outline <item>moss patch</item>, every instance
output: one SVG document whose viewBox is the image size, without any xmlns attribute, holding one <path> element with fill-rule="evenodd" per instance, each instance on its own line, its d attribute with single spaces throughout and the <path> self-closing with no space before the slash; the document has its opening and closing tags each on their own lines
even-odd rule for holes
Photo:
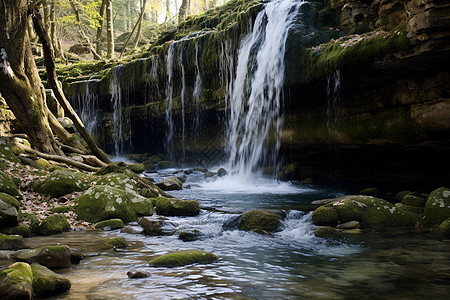
<svg viewBox="0 0 450 300">
<path fill-rule="evenodd" d="M 7 176 L 4 172 L 0 171 L 0 192 L 2 192 L 8 194 L 12 196 L 18 196 L 19 194 L 18 188 L 15 182 Z"/>
<path fill-rule="evenodd" d="M 32 286 L 33 274 L 30 266 L 26 263 L 19 262 L 12 265 L 8 268 L 0 273 L 0 294 L 7 299 L 32 299 L 33 295 Z"/>
<path fill-rule="evenodd" d="M 108 173 L 110 174 L 103 175 L 99 181 L 98 180 L 97 185 L 111 186 L 112 187 L 124 190 L 128 192 L 134 192 L 136 193 L 138 191 L 134 183 L 131 178 L 127 175 L 122 173 Z"/>
<path fill-rule="evenodd" d="M 441 187 L 441 188 L 434 190 L 428 197 L 425 206 L 425 220 L 427 224 L 431 226 L 440 224 L 446 219 L 450 218 L 450 188 Z"/>
<path fill-rule="evenodd" d="M 316 237 L 325 238 L 341 238 L 342 236 L 341 232 L 335 228 L 333 227 L 326 226 L 322 226 L 318 228 L 314 233 Z"/>
<path fill-rule="evenodd" d="M 198 215 L 200 211 L 200 207 L 198 201 L 194 200 L 184 200 L 172 198 L 168 198 L 160 196 L 156 201 L 156 210 L 157 214 L 167 216 L 194 216 Z"/>
<path fill-rule="evenodd" d="M 128 247 L 128 243 L 127 242 L 124 238 L 120 237 L 115 237 L 117 238 L 112 238 L 105 243 L 101 248 L 103 249 L 101 250 L 109 250 L 115 248 L 120 249 L 124 249 Z"/>
<path fill-rule="evenodd" d="M 33 276 L 32 285 L 34 293 L 38 297 L 47 297 L 69 290 L 71 286 L 70 280 L 61 275 L 57 274 L 46 267 L 39 264 L 32 264 L 31 267 Z"/>
<path fill-rule="evenodd" d="M 58 215 L 52 215 L 43 220 L 39 228 L 39 233 L 43 235 L 50 235 L 64 232 L 70 230 L 70 225 L 67 220 L 67 216 L 60 214 L 56 214 Z"/>
<path fill-rule="evenodd" d="M 120 219 L 110 219 L 112 220 L 107 220 L 99 222 L 95 224 L 95 228 L 100 229 L 107 230 L 111 230 L 123 228 L 125 226 L 124 222 Z"/>
<path fill-rule="evenodd" d="M 272 212 L 261 210 L 255 210 L 249 211 L 244 213 L 241 220 L 239 224 L 239 229 L 248 231 L 253 230 L 258 230 L 256 229 L 267 231 L 273 231 L 277 229 L 280 224 L 279 216 Z"/>
<path fill-rule="evenodd" d="M 219 257 L 209 252 L 197 250 L 184 250 L 170 253 L 163 255 L 151 260 L 149 263 L 151 266 L 162 267 L 174 267 L 187 265 L 197 263 L 205 264 L 213 262 L 217 260 Z"/>
<path fill-rule="evenodd" d="M 314 211 L 312 215 L 312 220 L 313 224 L 320 226 L 333 226 L 337 225 L 339 220 L 337 212 L 334 208 L 325 206 L 321 206 Z"/>
<path fill-rule="evenodd" d="M 34 183 L 33 188 L 36 192 L 54 197 L 60 197 L 74 191 L 82 191 L 88 189 L 92 180 L 91 176 L 80 172 L 74 172 L 67 170 L 56 170 L 50 173 L 48 177 L 43 180 L 39 180 Z"/>
</svg>

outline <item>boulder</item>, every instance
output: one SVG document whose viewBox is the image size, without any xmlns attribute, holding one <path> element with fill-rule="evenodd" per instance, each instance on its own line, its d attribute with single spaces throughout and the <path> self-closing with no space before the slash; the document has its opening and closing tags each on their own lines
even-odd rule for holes
<svg viewBox="0 0 450 300">
<path fill-rule="evenodd" d="M 111 220 L 107 220 L 96 223 L 95 226 L 96 229 L 109 230 L 120 229 L 124 227 L 125 226 L 124 222 L 120 219 L 109 219 Z"/>
<path fill-rule="evenodd" d="M 19 220 L 19 215 L 18 211 L 21 203 L 11 196 L 7 194 L 3 193 L 0 192 L 0 228 L 9 227 L 17 225 Z"/>
<path fill-rule="evenodd" d="M 336 228 L 339 229 L 346 230 L 350 230 L 360 228 L 360 223 L 357 221 L 350 221 L 345 223 L 337 225 Z"/>
<path fill-rule="evenodd" d="M 145 167 L 144 164 L 140 163 L 136 164 L 128 164 L 129 169 L 135 173 L 139 174 L 145 171 Z"/>
<path fill-rule="evenodd" d="M 157 163 L 160 169 L 166 169 L 173 168 L 175 167 L 175 163 L 171 161 L 158 161 Z"/>
<path fill-rule="evenodd" d="M 339 221 L 338 217 L 337 210 L 332 207 L 325 206 L 321 206 L 314 211 L 312 215 L 312 220 L 313 224 L 320 226 L 335 226 Z"/>
<path fill-rule="evenodd" d="M 128 270 L 127 275 L 130 279 L 145 278 L 149 277 L 151 275 L 147 272 L 143 271 L 136 271 L 132 270 L 134 271 L 129 271 Z"/>
<path fill-rule="evenodd" d="M 32 283 L 33 291 L 37 297 L 49 297 L 66 291 L 70 289 L 71 285 L 70 280 L 63 276 L 52 271 L 46 267 L 36 263 L 33 263 L 31 267 L 33 278 Z"/>
<path fill-rule="evenodd" d="M 0 250 L 17 250 L 27 248 L 29 248 L 23 244 L 23 240 L 22 236 L 16 235 L 7 235 L 0 233 Z"/>
<path fill-rule="evenodd" d="M 3 230 L 3 233 L 11 235 L 19 235 L 23 237 L 30 237 L 31 235 L 31 230 L 29 226 L 25 225 L 20 225 L 13 227 Z"/>
<path fill-rule="evenodd" d="M 32 213 L 28 213 L 25 218 L 29 221 L 30 225 L 30 227 L 31 233 L 35 234 L 39 234 L 40 221 L 36 215 Z"/>
<path fill-rule="evenodd" d="M 144 234 L 147 235 L 154 236 L 161 235 L 162 231 L 162 228 L 164 224 L 164 221 L 160 219 L 156 218 L 147 217 L 143 217 L 138 219 L 138 223 L 143 229 Z"/>
<path fill-rule="evenodd" d="M 413 206 L 405 205 L 401 203 L 396 203 L 395 206 L 402 210 L 411 212 L 417 214 L 423 215 L 424 213 L 424 208 L 422 207 Z"/>
<path fill-rule="evenodd" d="M 153 205 L 151 199 L 146 198 L 133 192 L 128 192 L 124 190 L 108 186 L 96 185 L 85 192 L 75 200 L 76 204 L 73 208 L 77 214 L 79 219 L 94 223 L 106 220 L 117 218 L 121 219 L 125 223 L 136 221 L 138 216 L 151 215 L 153 214 Z"/>
<path fill-rule="evenodd" d="M 116 162 L 112 163 L 107 165 L 108 166 L 103 167 L 98 171 L 95 173 L 98 175 L 105 175 L 111 173 L 123 173 L 128 174 L 131 172 L 132 172 L 129 168 L 126 163 L 122 162 Z"/>
<path fill-rule="evenodd" d="M 179 234 L 179 239 L 185 242 L 194 241 L 199 239 L 202 235 L 202 233 L 198 230 L 188 230 L 184 231 L 180 231 Z"/>
<path fill-rule="evenodd" d="M 20 261 L 30 263 L 38 263 L 49 268 L 67 268 L 71 266 L 71 256 L 69 247 L 65 245 L 59 245 L 57 246 L 50 246 L 42 247 L 34 249 L 29 249 L 23 250 L 16 254 L 14 254 L 12 258 L 17 261 Z"/>
<path fill-rule="evenodd" d="M 121 173 L 108 173 L 110 174 L 103 175 L 99 181 L 95 184 L 98 185 L 110 186 L 124 190 L 128 192 L 133 192 L 137 193 L 139 191 L 138 190 L 135 185 L 131 178 L 125 174 Z"/>
<path fill-rule="evenodd" d="M 69 52 L 79 55 L 86 54 L 90 54 L 91 52 L 89 45 L 90 44 L 74 44 L 69 48 Z"/>
<path fill-rule="evenodd" d="M 266 231 L 273 231 L 277 229 L 280 224 L 280 220 L 278 215 L 272 212 L 261 210 L 254 210 L 243 213 L 242 217 L 238 226 L 239 229 L 248 231 L 258 229 Z"/>
<path fill-rule="evenodd" d="M 67 216 L 60 214 L 56 214 L 58 215 L 51 215 L 45 218 L 41 223 L 39 227 L 39 233 L 42 235 L 49 235 L 61 233 L 70 230 L 70 225 L 67 220 Z"/>
<path fill-rule="evenodd" d="M 143 232 L 143 228 L 139 226 L 134 226 L 128 225 L 124 227 L 120 230 L 120 233 L 137 234 L 142 234 Z"/>
<path fill-rule="evenodd" d="M 401 202 L 403 205 L 410 206 L 418 207 L 422 208 L 424 207 L 426 202 L 426 198 L 410 194 L 404 196 Z"/>
<path fill-rule="evenodd" d="M 32 270 L 29 264 L 21 262 L 17 262 L 19 263 L 15 263 L 4 270 L 0 274 L 0 294 L 3 299 L 33 299 L 33 294 L 32 283 L 33 277 Z"/>
<path fill-rule="evenodd" d="M 380 193 L 378 189 L 374 187 L 369 187 L 371 188 L 366 188 L 360 191 L 360 194 L 363 195 L 374 196 L 378 196 Z"/>
<path fill-rule="evenodd" d="M 438 237 L 447 239 L 450 238 L 450 218 L 449 218 L 445 220 L 434 230 L 434 234 Z"/>
<path fill-rule="evenodd" d="M 181 190 L 182 190 L 182 183 L 179 179 L 175 177 L 171 177 L 171 178 L 166 179 L 156 184 L 156 185 L 164 191 Z"/>
<path fill-rule="evenodd" d="M 123 237 L 115 237 L 117 238 L 112 238 L 107 241 L 101 248 L 102 250 L 119 249 L 124 249 L 128 247 L 128 243 L 127 242 Z"/>
<path fill-rule="evenodd" d="M 204 177 L 205 179 L 214 177 L 215 173 L 207 171 L 207 172 L 204 173 Z"/>
<path fill-rule="evenodd" d="M 228 173 L 224 168 L 220 168 L 219 170 L 218 168 L 217 175 L 219 177 L 223 177 L 228 175 Z"/>
<path fill-rule="evenodd" d="M 157 214 L 167 216 L 194 216 L 198 215 L 200 211 L 200 207 L 198 201 L 194 200 L 184 200 L 173 198 L 168 198 L 160 196 L 156 201 L 156 210 Z"/>
<path fill-rule="evenodd" d="M 333 227 L 326 226 L 322 226 L 318 228 L 314 233 L 316 237 L 325 238 L 341 238 L 342 236 L 342 235 L 339 230 Z"/>
<path fill-rule="evenodd" d="M 19 195 L 19 191 L 17 186 L 15 182 L 4 173 L 5 172 L 0 171 L 0 192 L 8 194 L 12 196 L 17 196 Z"/>
<path fill-rule="evenodd" d="M 450 218 L 450 188 L 441 187 L 441 188 L 434 190 L 428 197 L 425 206 L 425 210 L 424 214 L 425 216 L 425 220 L 428 225 L 437 225 L 442 223 L 446 219 Z"/>
<path fill-rule="evenodd" d="M 84 173 L 79 172 L 75 172 L 67 170 L 56 170 L 48 175 L 48 177 L 42 180 L 38 180 L 33 184 L 33 188 L 36 192 L 54 197 L 60 197 L 74 191 L 83 191 L 89 188 L 91 181 L 90 176 Z"/>
<path fill-rule="evenodd" d="M 151 171 L 155 170 L 155 166 L 153 162 L 151 160 L 147 160 L 143 162 L 143 163 L 145 170 L 150 171 Z"/>
<path fill-rule="evenodd" d="M 149 262 L 150 266 L 161 267 L 174 267 L 187 265 L 197 263 L 205 264 L 213 262 L 219 258 L 217 256 L 209 252 L 197 250 L 185 250 L 181 251 L 173 252 L 165 254 L 153 259 Z"/>
</svg>

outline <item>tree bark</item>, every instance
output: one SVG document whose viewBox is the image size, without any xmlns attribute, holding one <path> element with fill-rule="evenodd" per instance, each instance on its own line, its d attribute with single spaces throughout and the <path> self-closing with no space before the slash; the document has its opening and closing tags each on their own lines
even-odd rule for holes
<svg viewBox="0 0 450 300">
<path fill-rule="evenodd" d="M 137 47 L 140 40 L 142 29 L 142 23 L 143 17 L 145 13 L 146 5 L 146 0 L 142 0 L 141 11 L 140 18 L 139 16 L 138 23 L 138 29 L 133 45 L 133 49 Z M 156 21 L 157 23 L 157 20 Z M 131 38 L 131 35 L 130 36 Z"/>
<path fill-rule="evenodd" d="M 102 56 L 102 33 L 105 16 L 106 10 L 106 6 L 107 0 L 102 0 L 102 1 L 99 13 L 100 17 L 99 22 L 99 27 L 97 28 L 96 39 L 96 50 L 98 54 Z"/>
<path fill-rule="evenodd" d="M 33 147 L 42 152 L 49 153 L 57 153 L 56 149 L 58 149 L 48 123 L 41 88 L 41 83 L 31 50 L 31 46 L 27 30 L 28 17 L 27 13 L 28 5 L 26 0 L 4 0 L 0 2 L 0 26 L 0 51 L 0 92 L 27 134 Z"/>
<path fill-rule="evenodd" d="M 110 59 L 114 59 L 114 38 L 113 23 L 113 19 L 112 15 L 113 15 L 112 5 L 112 1 L 110 0 L 106 0 L 107 2 L 106 10 L 107 22 L 107 58 Z"/>
<path fill-rule="evenodd" d="M 146 0 L 144 0 L 143 6 L 141 12 L 141 13 L 137 22 L 133 28 L 133 29 L 129 36 L 119 57 L 119 59 L 120 59 L 125 51 L 127 46 L 128 46 L 129 41 L 130 41 L 132 36 L 138 25 L 142 22 L 142 18 L 143 18 L 145 12 Z M 138 41 L 140 33 L 139 31 L 138 35 L 139 34 L 136 38 L 137 42 Z M 135 45 L 134 47 L 136 47 Z"/>
<path fill-rule="evenodd" d="M 110 161 L 102 150 L 98 148 L 95 142 L 84 126 L 82 122 L 67 100 L 57 79 L 54 52 L 50 39 L 44 28 L 41 15 L 36 5 L 32 5 L 31 9 L 32 9 L 33 22 L 36 32 L 40 38 L 43 46 L 46 69 L 47 70 L 48 82 L 60 104 L 64 109 L 65 113 L 72 121 L 80 134 L 94 154 L 102 161 L 109 163 Z"/>
<path fill-rule="evenodd" d="M 178 23 L 181 23 L 186 18 L 188 14 L 190 1 L 188 0 L 182 0 L 182 3 L 179 10 L 178 19 Z"/>
</svg>

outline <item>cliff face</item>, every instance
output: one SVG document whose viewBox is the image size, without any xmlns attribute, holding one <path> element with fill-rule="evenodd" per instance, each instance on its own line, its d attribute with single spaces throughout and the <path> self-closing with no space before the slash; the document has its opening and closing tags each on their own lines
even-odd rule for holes
<svg viewBox="0 0 450 300">
<path fill-rule="evenodd" d="M 295 163 L 293 178 L 311 177 L 321 179 L 371 180 L 393 182 L 448 182 L 450 176 L 447 171 L 450 142 L 449 56 L 450 52 L 450 5 L 448 1 L 432 0 L 385 0 L 363 1 L 334 0 L 330 1 L 314 1 L 301 7 L 298 24 L 288 38 L 285 58 L 286 66 L 284 114 L 285 118 L 281 146 L 285 164 Z M 237 2 L 218 14 L 193 18 L 179 28 L 185 36 L 176 43 L 164 42 L 176 37 L 177 33 L 171 33 L 162 38 L 159 46 L 152 47 L 136 61 L 114 68 L 101 79 L 94 82 L 65 82 L 66 91 L 76 105 L 100 112 L 97 132 L 104 147 L 113 152 L 114 142 L 123 144 L 125 152 L 164 153 L 167 115 L 168 78 L 171 77 L 172 112 L 175 159 L 181 156 L 183 139 L 186 162 L 196 164 L 203 162 L 212 163 L 225 159 L 225 126 L 229 108 L 226 91 L 235 71 L 237 54 L 242 37 L 250 31 L 256 15 L 262 8 L 260 3 Z M 114 113 L 114 104 L 124 107 L 119 119 Z M 117 120 L 121 121 L 121 135 L 117 137 Z M 87 105 L 88 99 L 94 99 L 95 105 Z M 189 32 L 202 29 L 200 33 L 189 35 Z"/>
</svg>

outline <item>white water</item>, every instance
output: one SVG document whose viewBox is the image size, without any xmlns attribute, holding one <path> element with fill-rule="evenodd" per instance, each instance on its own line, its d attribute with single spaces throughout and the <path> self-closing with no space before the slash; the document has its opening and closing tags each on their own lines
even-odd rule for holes
<svg viewBox="0 0 450 300">
<path fill-rule="evenodd" d="M 185 69 L 183 63 L 183 47 L 180 47 L 179 58 L 179 66 L 181 70 L 181 82 L 182 86 L 181 95 L 181 107 L 182 127 L 182 161 L 184 164 L 185 154 L 185 102 L 186 90 Z"/>
<path fill-rule="evenodd" d="M 266 4 L 265 8 L 257 15 L 254 26 L 253 31 L 243 38 L 239 52 L 235 76 L 232 86 L 229 91 L 230 111 L 228 134 L 229 157 L 228 168 L 233 172 L 237 172 L 243 181 L 253 177 L 261 165 L 273 165 L 277 159 L 280 144 L 281 132 L 283 121 L 282 110 L 282 91 L 284 80 L 284 60 L 286 40 L 293 20 L 303 2 L 292 0 L 277 0 Z M 267 149 L 270 130 L 274 132 L 275 144 L 272 150 Z"/>
<path fill-rule="evenodd" d="M 193 123 L 193 129 L 194 133 L 197 133 L 199 129 L 200 125 L 200 96 L 202 89 L 202 82 L 199 63 L 199 50 L 198 41 L 196 41 L 195 46 L 195 66 L 196 76 L 194 89 L 193 94 L 193 98 L 195 102 L 195 117 Z M 195 137 L 197 140 L 197 135 Z"/>
<path fill-rule="evenodd" d="M 78 101 L 76 109 L 80 112 L 79 114 L 82 121 L 88 131 L 91 135 L 95 134 L 97 123 L 98 98 L 98 94 L 90 92 L 90 82 L 98 82 L 99 80 L 90 79 L 86 83 L 86 92 L 82 95 L 78 95 Z"/>
<path fill-rule="evenodd" d="M 173 149 L 174 127 L 172 111 L 173 89 L 173 63 L 175 46 L 174 42 L 170 44 L 166 61 L 167 69 L 167 79 L 166 102 L 166 126 L 167 130 L 166 131 L 166 135 L 165 144 L 166 154 L 169 160 L 173 160 Z"/>
<path fill-rule="evenodd" d="M 122 108 L 123 108 L 122 101 L 122 89 L 120 83 L 120 75 L 122 70 L 122 66 L 119 66 L 114 69 L 114 75 L 111 81 L 110 85 L 111 97 L 111 101 L 113 112 L 113 131 L 114 153 L 115 156 L 123 156 L 123 144 L 124 136 Z"/>
</svg>

